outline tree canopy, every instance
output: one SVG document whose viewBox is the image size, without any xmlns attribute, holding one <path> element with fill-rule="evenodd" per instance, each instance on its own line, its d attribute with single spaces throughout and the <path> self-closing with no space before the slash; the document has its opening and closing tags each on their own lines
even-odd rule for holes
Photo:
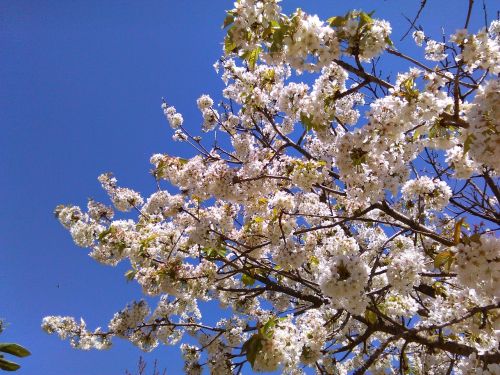
<svg viewBox="0 0 500 375">
<path fill-rule="evenodd" d="M 412 22 L 414 42 L 426 50 L 423 62 L 399 51 L 391 38 L 391 24 L 359 9 L 323 20 L 300 9 L 289 15 L 283 14 L 278 0 L 238 0 L 225 17 L 224 55 L 214 66 L 225 84 L 219 104 L 205 93 L 197 100 L 204 136 L 195 135 L 169 100 L 161 104 L 176 141 L 191 145 L 198 153 L 189 160 L 161 153 L 150 157 L 158 190 L 148 197 L 120 184 L 110 172 L 98 177 L 113 206 L 90 200 L 86 209 L 69 205 L 58 206 L 54 213 L 78 246 L 89 248 L 91 258 L 110 267 L 126 260 L 132 265 L 125 278 L 140 284 L 145 295 L 158 297 L 156 305 L 136 300 L 115 314 L 105 329 L 92 330 L 71 317 L 45 317 L 41 326 L 80 349 L 108 349 L 114 336 L 127 339 L 146 352 L 162 344 L 181 346 L 187 374 L 200 374 L 206 366 L 214 374 L 240 373 L 247 364 L 255 371 L 299 374 L 310 371 L 320 374 L 470 374 L 499 374 L 500 366 L 498 332 L 500 321 L 500 242 L 497 233 L 500 217 L 498 176 L 500 172 L 500 23 L 497 19 L 481 30 L 468 30 L 473 1 L 469 2 L 463 29 L 434 41 Z M 404 61 L 409 67 L 391 79 L 384 69 L 385 54 Z M 217 301 L 221 307 L 219 322 L 210 325 L 202 316 L 206 301 Z M 115 217 L 115 211 L 130 213 Z"/>
</svg>

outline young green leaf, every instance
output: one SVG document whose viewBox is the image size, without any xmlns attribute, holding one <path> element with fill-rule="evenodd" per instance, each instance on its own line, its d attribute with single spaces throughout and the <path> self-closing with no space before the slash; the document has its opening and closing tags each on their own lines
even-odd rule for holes
<svg viewBox="0 0 500 375">
<path fill-rule="evenodd" d="M 465 219 L 463 218 L 462 218 L 455 223 L 454 232 L 454 240 L 455 244 L 458 244 L 460 242 L 461 234 L 461 228 L 463 224 Z"/>
<path fill-rule="evenodd" d="M 332 16 L 334 17 L 330 17 L 326 22 L 331 26 L 334 27 L 338 27 L 343 26 L 346 22 L 346 18 L 341 16 Z"/>
<path fill-rule="evenodd" d="M 362 27 L 369 24 L 373 23 L 373 20 L 370 15 L 364 12 L 361 12 L 359 16 L 360 16 L 360 19 L 359 26 Z"/>
<path fill-rule="evenodd" d="M 473 134 L 468 134 L 466 138 L 464 144 L 463 153 L 466 154 L 470 149 L 475 137 L 474 136 Z"/>
<path fill-rule="evenodd" d="M 124 275 L 127 281 L 128 282 L 132 281 L 134 278 L 137 272 L 136 270 L 128 270 Z"/>
<path fill-rule="evenodd" d="M 376 324 L 378 320 L 376 313 L 366 308 L 364 316 L 367 321 L 371 324 Z"/>
<path fill-rule="evenodd" d="M 260 53 L 262 48 L 258 47 L 249 52 L 247 59 L 246 57 L 250 70 L 254 70 L 256 64 L 259 58 Z"/>
<path fill-rule="evenodd" d="M 232 38 L 230 34 L 228 33 L 224 40 L 224 50 L 225 54 L 229 54 L 232 52 L 234 52 L 237 47 Z"/>
<path fill-rule="evenodd" d="M 246 357 L 253 369 L 257 355 L 262 349 L 263 347 L 263 342 L 262 344 L 263 339 L 261 335 L 258 333 L 251 336 L 250 339 L 245 342 L 242 347 L 242 353 L 246 354 Z"/>
<path fill-rule="evenodd" d="M 303 112 L 302 112 L 300 116 L 300 120 L 301 122 L 304 126 L 307 131 L 310 131 L 311 129 L 318 130 L 320 126 L 312 121 L 312 116 L 309 116 Z"/>
<path fill-rule="evenodd" d="M 13 343 L 0 343 L 0 351 L 14 355 L 18 357 L 25 357 L 30 355 L 31 353 L 25 348 L 20 345 Z"/>
<path fill-rule="evenodd" d="M 434 265 L 436 268 L 440 268 L 445 264 L 449 265 L 448 268 L 450 267 L 454 257 L 454 253 L 450 250 L 446 250 L 436 255 L 434 259 Z"/>
<path fill-rule="evenodd" d="M 20 367 L 20 365 L 16 363 L 9 361 L 3 358 L 0 358 L 0 369 L 4 370 L 5 371 L 15 371 L 19 369 Z"/>
<path fill-rule="evenodd" d="M 227 15 L 222 26 L 222 30 L 223 29 L 232 24 L 234 21 L 235 20 L 234 15 L 232 12 L 228 11 L 227 14 Z"/>
<path fill-rule="evenodd" d="M 255 279 L 250 276 L 246 274 L 243 274 L 241 278 L 242 281 L 245 286 L 250 286 L 254 285 L 255 281 Z"/>
</svg>

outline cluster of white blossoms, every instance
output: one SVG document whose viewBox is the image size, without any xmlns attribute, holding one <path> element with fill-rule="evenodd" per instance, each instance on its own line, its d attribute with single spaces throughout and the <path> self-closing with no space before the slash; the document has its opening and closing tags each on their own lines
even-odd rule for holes
<svg viewBox="0 0 500 375">
<path fill-rule="evenodd" d="M 213 108 L 214 101 L 211 99 L 209 95 L 202 95 L 197 101 L 198 108 L 201 112 L 204 120 L 203 127 L 203 131 L 207 132 L 214 129 L 217 125 L 219 121 L 219 115 L 216 109 Z"/>
<path fill-rule="evenodd" d="M 129 306 L 125 309 L 115 314 L 113 318 L 109 324 L 109 329 L 116 335 L 122 337 L 126 336 L 127 331 L 136 329 L 138 324 L 143 322 L 146 316 L 150 314 L 149 308 L 145 301 L 140 301 Z"/>
<path fill-rule="evenodd" d="M 479 165 L 471 159 L 468 152 L 464 152 L 464 147 L 461 145 L 457 145 L 446 150 L 446 162 L 452 167 L 454 171 L 454 175 L 456 178 L 465 179 L 471 176 L 471 174 L 478 170 Z"/>
<path fill-rule="evenodd" d="M 283 58 L 294 68 L 298 69 L 317 70 L 318 66 L 324 65 L 333 59 L 338 57 L 340 53 L 339 48 L 339 42 L 333 29 L 327 25 L 315 15 L 308 15 L 299 11 L 292 17 L 290 27 L 292 31 L 283 40 Z M 311 54 L 318 59 L 316 64 L 306 62 Z"/>
<path fill-rule="evenodd" d="M 113 204 L 117 210 L 125 212 L 130 210 L 134 207 L 142 206 L 144 202 L 143 199 L 139 193 L 133 190 L 128 188 L 118 187 L 116 178 L 110 173 L 106 173 L 99 176 L 98 180 L 106 191 L 110 197 Z"/>
<path fill-rule="evenodd" d="M 500 70 L 500 20 L 493 20 L 488 30 L 484 29 L 475 34 L 470 33 L 465 29 L 459 30 L 451 36 L 451 41 L 459 45 L 462 49 L 461 54 L 457 55 L 456 60 L 463 59 L 466 69 L 471 72 L 478 68 L 491 71 L 492 74 L 498 74 Z"/>
<path fill-rule="evenodd" d="M 467 112 L 467 118 L 470 125 L 464 133 L 464 148 L 469 143 L 468 152 L 472 160 L 481 165 L 485 165 L 493 169 L 496 174 L 500 174 L 500 79 L 492 79 L 483 86 L 480 86 L 474 99 L 473 105 Z"/>
<path fill-rule="evenodd" d="M 406 200 L 411 201 L 413 205 L 418 206 L 418 204 L 423 204 L 427 209 L 442 210 L 449 202 L 449 200 L 452 195 L 452 190 L 445 181 L 439 180 L 433 180 L 427 176 L 422 176 L 418 178 L 410 180 L 403 184 L 401 189 L 402 195 Z"/>
<path fill-rule="evenodd" d="M 457 373 L 465 375 L 494 375 L 500 373 L 500 364 L 497 363 L 493 364 L 488 364 L 487 366 L 483 367 L 481 363 L 478 359 L 476 353 L 469 355 L 469 357 L 465 359 L 460 361 L 458 368 L 458 372 Z"/>
<path fill-rule="evenodd" d="M 261 372 L 267 372 L 276 371 L 280 365 L 290 368 L 294 368 L 298 364 L 300 353 L 300 341 L 293 338 L 298 335 L 296 326 L 291 322 L 289 317 L 276 321 L 271 321 L 265 322 L 269 327 L 264 326 L 263 332 L 258 333 L 255 339 L 259 340 L 261 349 L 256 354 L 255 361 L 253 366 L 254 370 Z"/>
<path fill-rule="evenodd" d="M 187 159 L 159 153 L 150 158 L 158 189 L 148 196 L 119 185 L 113 174 L 103 174 L 98 178 L 114 207 L 90 199 L 86 210 L 75 206 L 57 206 L 55 214 L 78 246 L 89 248 L 91 257 L 104 265 L 131 264 L 125 278 L 138 283 L 151 303 L 135 301 L 113 316 L 106 329 L 90 330 L 70 317 L 46 317 L 42 327 L 81 349 L 108 349 L 114 337 L 125 338 L 147 352 L 161 344 L 180 345 L 187 374 L 199 375 L 207 368 L 214 374 L 232 374 L 248 369 L 298 375 L 312 370 L 320 374 L 407 373 L 422 374 L 497 374 L 499 361 L 500 283 L 499 199 L 500 141 L 499 21 L 475 34 L 460 29 L 447 40 L 436 42 L 419 30 L 412 34 L 417 45 L 424 45 L 427 61 L 389 78 L 366 62 L 386 51 L 413 64 L 415 60 L 392 48 L 390 23 L 359 10 L 325 20 L 299 9 L 289 16 L 282 14 L 278 0 L 238 0 L 226 19 L 225 55 L 216 65 L 225 87 L 219 99 L 203 93 L 196 102 L 203 118 L 197 128 L 187 127 L 173 106 L 161 104 L 175 139 L 193 145 L 199 154 Z M 215 300 L 224 310 L 218 322 L 203 315 Z M 200 135 L 217 131 L 216 144 L 211 148 Z M 304 70 L 314 73 L 301 81 Z M 127 213 L 115 218 L 115 210 Z"/>
<path fill-rule="evenodd" d="M 83 350 L 97 349 L 102 350 L 107 349 L 111 346 L 111 342 L 108 336 L 99 328 L 91 332 L 86 329 L 86 323 L 81 319 L 80 323 L 77 323 L 74 318 L 70 317 L 52 316 L 50 317 L 44 317 L 42 324 L 42 329 L 49 334 L 55 333 L 62 339 L 70 339 L 72 347 Z"/>
<path fill-rule="evenodd" d="M 454 265 L 454 268 L 457 273 L 457 277 L 460 283 L 468 288 L 475 289 L 478 293 L 482 293 L 487 299 L 494 302 L 500 298 L 500 240 L 493 236 L 483 236 L 476 241 L 472 239 L 469 244 L 461 244 L 457 246 Z"/>
<path fill-rule="evenodd" d="M 423 31 L 421 30 L 417 30 L 412 33 L 413 38 L 418 47 L 422 46 L 422 45 L 425 40 L 425 35 Z"/>
<path fill-rule="evenodd" d="M 61 224 L 70 231 L 71 236 L 76 244 L 81 247 L 90 247 L 94 242 L 96 235 L 104 229 L 104 227 L 98 224 L 101 216 L 96 220 L 94 218 L 96 214 L 96 204 L 90 199 L 88 206 L 89 214 L 84 214 L 79 207 L 73 206 L 58 206 L 55 211 L 57 217 Z M 103 209 L 100 214 L 103 218 L 110 219 L 113 217 L 113 211 L 102 204 L 100 205 Z"/>
<path fill-rule="evenodd" d="M 162 104 L 162 108 L 164 112 L 164 114 L 168 121 L 172 129 L 177 129 L 181 127 L 183 123 L 183 118 L 182 114 L 178 113 L 175 108 L 176 107 L 170 106 L 168 106 L 165 102 Z"/>
<path fill-rule="evenodd" d="M 370 14 L 360 11 L 352 11 L 343 16 L 332 17 L 326 22 L 322 21 L 317 15 L 310 15 L 299 9 L 290 16 L 282 14 L 277 0 L 269 1 L 244 0 L 236 3 L 236 8 L 228 12 L 224 26 L 230 26 L 225 41 L 225 51 L 236 53 L 250 61 L 252 66 L 259 57 L 270 64 L 276 65 L 284 62 L 299 72 L 306 70 L 316 71 L 329 64 L 333 60 L 339 58 L 342 54 L 358 56 L 361 60 L 366 61 L 378 55 L 390 44 L 391 25 L 386 21 L 372 18 Z"/>
<path fill-rule="evenodd" d="M 420 274 L 425 268 L 424 262 L 425 260 L 421 253 L 415 247 L 412 241 L 407 237 L 398 237 L 392 244 L 391 253 L 389 257 L 387 257 L 389 263 L 387 269 L 387 281 L 393 288 L 395 293 L 399 293 L 403 296 L 412 291 L 414 287 L 420 285 Z"/>
<path fill-rule="evenodd" d="M 387 46 L 391 44 L 389 37 L 392 30 L 390 25 L 386 20 L 372 19 L 370 15 L 359 11 L 353 11 L 342 17 L 336 17 L 331 20 L 331 26 L 338 26 L 337 31 L 341 39 L 346 41 L 348 45 L 346 52 L 352 55 L 357 55 L 362 60 L 368 60 L 380 54 Z"/>
<path fill-rule="evenodd" d="M 428 60 L 433 61 L 439 61 L 444 60 L 448 56 L 445 52 L 446 45 L 444 43 L 438 42 L 434 40 L 430 40 L 426 42 L 425 54 L 425 58 Z"/>
<path fill-rule="evenodd" d="M 339 309 L 343 308 L 354 314 L 362 314 L 366 308 L 367 302 L 364 293 L 365 286 L 368 280 L 368 267 L 356 253 L 350 256 L 344 255 L 335 257 L 330 261 L 330 265 L 320 269 L 320 276 L 319 281 L 320 287 L 324 294 L 331 298 L 332 304 L 335 308 Z"/>
</svg>

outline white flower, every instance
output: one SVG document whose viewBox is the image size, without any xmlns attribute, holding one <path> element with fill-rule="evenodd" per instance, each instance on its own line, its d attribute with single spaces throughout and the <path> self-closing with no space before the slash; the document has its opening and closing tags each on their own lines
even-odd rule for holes
<svg viewBox="0 0 500 375">
<path fill-rule="evenodd" d="M 179 113 L 177 113 L 175 107 L 171 106 L 167 108 L 165 103 L 163 103 L 162 106 L 165 115 L 172 129 L 177 129 L 182 126 L 183 122 L 183 116 Z"/>
<path fill-rule="evenodd" d="M 458 275 L 458 278 L 463 285 L 473 289 L 479 294 L 485 295 L 490 301 L 500 299 L 500 241 L 497 237 L 482 235 L 478 241 L 473 240 L 467 245 L 462 244 L 458 245 L 454 263 L 454 267 Z"/>
<path fill-rule="evenodd" d="M 79 221 L 70 228 L 70 232 L 74 241 L 78 246 L 83 247 L 90 247 L 93 243 L 95 239 L 94 237 L 96 230 L 95 226 L 92 224 L 88 224 L 82 221 Z"/>
<path fill-rule="evenodd" d="M 202 95 L 197 101 L 198 108 L 202 111 L 213 106 L 213 101 L 210 97 L 209 95 Z"/>
<path fill-rule="evenodd" d="M 492 168 L 498 174 L 500 174 L 500 136 L 500 79 L 493 79 L 488 81 L 479 88 L 472 105 L 467 112 L 467 116 L 470 127 L 464 133 L 464 148 L 467 143 L 470 149 L 468 152 L 469 157 L 478 164 L 483 164 Z"/>
<path fill-rule="evenodd" d="M 423 31 L 419 30 L 415 31 L 414 31 L 412 35 L 415 42 L 418 46 L 422 46 L 422 45 L 425 40 L 425 35 Z"/>
<path fill-rule="evenodd" d="M 426 45 L 425 52 L 425 57 L 427 60 L 434 61 L 439 61 L 444 60 L 447 56 L 446 52 L 444 54 L 445 48 L 445 44 L 443 43 L 438 42 L 434 40 L 428 40 Z"/>
<path fill-rule="evenodd" d="M 447 205 L 452 195 L 452 191 L 445 181 L 439 180 L 433 180 L 427 176 L 423 176 L 417 179 L 410 180 L 404 184 L 401 191 L 404 198 L 408 200 L 414 200 L 418 198 L 422 198 L 424 203 L 428 209 L 440 210 Z"/>
<path fill-rule="evenodd" d="M 139 323 L 142 323 L 150 311 L 148 305 L 144 300 L 139 302 L 135 302 L 119 312 L 115 314 L 109 324 L 109 328 L 112 332 L 118 336 L 125 337 L 127 331 L 136 328 Z"/>
</svg>

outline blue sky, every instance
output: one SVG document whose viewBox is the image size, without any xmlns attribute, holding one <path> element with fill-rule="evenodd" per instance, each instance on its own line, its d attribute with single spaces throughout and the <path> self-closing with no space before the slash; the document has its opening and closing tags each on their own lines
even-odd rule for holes
<svg viewBox="0 0 500 375">
<path fill-rule="evenodd" d="M 71 349 L 68 343 L 43 333 L 40 328 L 41 319 L 47 315 L 70 315 L 85 318 L 90 328 L 106 324 L 114 313 L 142 295 L 136 285 L 126 283 L 123 276 L 127 264 L 112 268 L 101 266 L 88 257 L 86 250 L 74 246 L 69 235 L 52 216 L 53 208 L 60 203 L 86 204 L 87 198 L 106 199 L 96 179 L 101 172 L 113 171 L 121 184 L 148 194 L 154 191 L 154 182 L 149 173 L 149 155 L 159 152 L 187 156 L 194 155 L 192 150 L 171 141 L 171 133 L 160 109 L 161 97 L 165 98 L 183 114 L 188 128 L 199 133 L 200 117 L 194 101 L 205 92 L 218 99 L 222 84 L 211 66 L 220 55 L 223 32 L 220 27 L 226 10 L 232 7 L 232 1 L 103 0 L 17 0 L 0 2 L 0 128 L 0 194 L 2 198 L 0 217 L 0 315 L 10 323 L 0 340 L 19 342 L 31 350 L 33 355 L 22 360 L 21 374 L 72 375 L 124 374 L 125 369 L 133 370 L 141 352 L 129 343 L 117 339 L 112 350 L 104 352 L 82 352 Z M 299 6 L 324 18 L 345 13 L 348 7 L 376 11 L 376 16 L 390 20 L 393 25 L 395 45 L 420 57 L 411 45 L 411 37 L 401 44 L 397 42 L 408 26 L 401 14 L 414 15 L 421 1 L 346 1 L 320 0 L 300 1 L 284 0 L 287 13 Z M 464 23 L 467 0 L 430 1 L 420 21 L 436 37 L 443 22 L 448 24 L 447 35 Z M 150 363 L 154 358 L 173 375 L 181 372 L 182 364 L 178 349 L 161 347 L 145 357 Z M 482 14 L 479 6 L 475 9 L 472 31 L 482 26 Z M 215 316 L 217 312 L 214 307 L 207 315 Z"/>
</svg>

